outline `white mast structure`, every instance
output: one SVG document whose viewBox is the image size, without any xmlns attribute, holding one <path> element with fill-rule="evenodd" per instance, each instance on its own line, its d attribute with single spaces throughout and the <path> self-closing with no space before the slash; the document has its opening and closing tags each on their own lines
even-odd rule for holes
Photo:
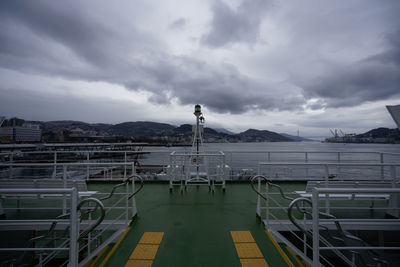
<svg viewBox="0 0 400 267">
<path fill-rule="evenodd" d="M 203 143 L 203 125 L 205 121 L 201 111 L 201 106 L 199 105 L 195 105 L 195 110 L 194 114 L 196 117 L 196 124 L 193 128 L 192 153 L 196 152 L 197 156 L 199 153 L 200 145 L 204 144 Z"/>
<path fill-rule="evenodd" d="M 193 131 L 192 154 L 192 162 L 195 163 L 196 167 L 196 173 L 197 179 L 199 176 L 199 159 L 200 161 L 199 155 L 200 149 L 200 145 L 203 145 L 203 125 L 205 121 L 201 111 L 201 107 L 198 103 L 195 107 L 194 115 L 196 116 L 196 125 L 193 126 Z"/>
<path fill-rule="evenodd" d="M 228 167 L 225 163 L 225 154 L 221 151 L 214 152 L 212 151 L 200 151 L 203 144 L 203 135 L 204 129 L 203 125 L 205 120 L 201 111 L 201 105 L 195 105 L 194 114 L 196 117 L 196 124 L 192 126 L 193 139 L 192 140 L 192 147 L 190 152 L 178 153 L 180 152 L 173 151 L 170 156 L 170 164 L 171 168 L 169 169 L 170 181 L 170 190 L 171 192 L 174 185 L 180 186 L 181 191 L 186 190 L 187 185 L 209 185 L 210 190 L 214 191 L 215 184 L 221 186 L 223 191 L 225 190 L 225 171 Z"/>
</svg>

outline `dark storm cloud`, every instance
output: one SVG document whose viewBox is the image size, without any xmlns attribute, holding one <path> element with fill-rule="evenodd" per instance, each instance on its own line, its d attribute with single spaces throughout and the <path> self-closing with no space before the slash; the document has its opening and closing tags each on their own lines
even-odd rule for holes
<svg viewBox="0 0 400 267">
<path fill-rule="evenodd" d="M 109 59 L 106 54 L 102 53 L 102 47 L 98 47 L 99 41 L 104 46 L 105 36 L 112 38 L 112 32 L 108 31 L 100 21 L 93 22 L 88 15 L 76 5 L 70 5 L 67 3 L 61 4 L 55 1 L 3 1 L 0 10 L 1 23 L 20 24 L 28 28 L 42 38 L 47 38 L 66 46 L 71 49 L 80 56 L 93 63 L 99 64 Z M 29 40 L 24 41 L 29 45 Z"/>
<path fill-rule="evenodd" d="M 152 32 L 145 27 L 135 23 L 134 16 L 119 20 L 119 14 L 100 7 L 109 3 L 93 1 L 5 1 L 0 1 L 0 68 L 50 77 L 60 77 L 73 80 L 96 81 L 122 85 L 130 90 L 150 92 L 150 101 L 162 104 L 176 102 L 183 104 L 202 104 L 218 112 L 225 113 L 243 113 L 252 109 L 275 110 L 300 110 L 308 98 L 322 98 L 307 105 L 312 109 L 320 109 L 328 106 L 333 107 L 357 105 L 365 101 L 388 98 L 399 92 L 399 48 L 399 34 L 394 34 L 388 37 L 388 46 L 386 50 L 347 66 L 335 66 L 327 67 L 328 73 L 312 80 L 305 78 L 301 84 L 290 78 L 282 82 L 267 82 L 270 68 L 266 68 L 261 78 L 255 78 L 251 72 L 246 69 L 247 76 L 235 65 L 208 61 L 207 56 L 200 59 L 184 54 L 172 55 L 159 32 Z M 236 8 L 232 8 L 223 2 L 215 0 L 212 7 L 211 29 L 206 33 L 200 32 L 201 42 L 209 47 L 221 47 L 236 43 L 252 44 L 259 41 L 260 27 L 269 5 L 269 1 L 259 0 L 245 0 Z M 297 31 L 299 36 L 293 35 L 294 40 L 288 39 L 288 49 L 296 55 L 276 61 L 284 71 L 277 68 L 277 72 L 286 74 L 286 69 L 291 67 L 305 70 L 297 56 L 303 54 L 315 58 L 315 62 L 319 62 L 318 53 L 312 53 L 318 43 L 318 36 L 324 29 L 322 25 L 317 33 L 306 23 L 307 31 L 303 32 L 291 24 L 291 16 L 298 11 L 290 11 L 288 17 L 281 18 L 293 32 Z M 301 46 L 296 43 L 300 37 L 307 40 L 312 37 L 316 44 L 309 50 L 301 50 Z M 169 24 L 170 31 L 188 26 L 188 21 L 182 17 Z M 274 64 L 261 56 L 257 59 L 270 66 Z M 340 33 L 342 27 L 331 26 Z M 300 94 L 299 86 L 304 89 L 304 96 Z M 132 9 L 137 10 L 136 1 Z M 313 22 L 316 28 L 320 26 Z M 308 21 L 308 16 L 303 20 Z M 302 9 L 308 10 L 307 6 Z"/>
<path fill-rule="evenodd" d="M 337 107 L 356 106 L 367 101 L 383 100 L 400 94 L 400 31 L 389 34 L 387 38 L 389 47 L 383 52 L 366 58 L 348 66 L 337 66 L 329 68 L 328 73 L 313 80 L 303 86 L 306 96 L 313 97 L 323 98 L 326 104 L 331 107 Z"/>
<path fill-rule="evenodd" d="M 180 103 L 185 104 L 193 104 L 197 103 L 204 104 L 209 108 L 222 113 L 243 113 L 250 109 L 261 109 L 270 110 L 274 109 L 285 110 L 297 109 L 300 105 L 304 103 L 304 98 L 300 96 L 288 94 L 281 95 L 276 93 L 272 85 L 268 85 L 260 83 L 240 73 L 234 66 L 226 65 L 215 67 L 209 65 L 205 62 L 186 57 L 176 57 L 170 56 L 160 60 L 150 66 L 146 66 L 146 72 L 153 78 L 143 83 L 142 81 L 137 81 L 133 84 L 127 85 L 131 87 L 136 86 L 140 88 L 162 88 L 162 90 L 151 90 L 155 95 L 151 99 L 163 104 L 169 98 L 177 98 Z M 281 88 L 284 93 L 286 88 Z"/>
<path fill-rule="evenodd" d="M 211 47 L 220 47 L 229 44 L 238 42 L 253 43 L 257 41 L 259 37 L 259 30 L 262 19 L 269 1 L 261 0 L 244 0 L 235 11 L 221 0 L 215 0 L 212 8 L 213 16 L 210 32 L 203 36 L 202 41 L 205 44 Z"/>
<path fill-rule="evenodd" d="M 70 3 L 49 1 L 6 1 L 1 3 L 0 52 L 0 67 L 26 72 L 90 81 L 103 81 L 122 85 L 131 90 L 143 90 L 151 93 L 150 101 L 163 104 L 175 99 L 184 104 L 192 104 L 199 103 L 219 112 L 243 113 L 249 109 L 295 109 L 305 100 L 301 97 L 289 95 L 281 96 L 274 91 L 272 86 L 263 84 L 240 73 L 234 66 L 220 65 L 211 65 L 204 61 L 188 57 L 167 55 L 163 50 L 163 45 L 131 26 L 128 32 L 120 32 L 90 13 L 90 9 L 80 8 Z M 234 36 L 226 36 L 228 43 L 235 40 L 249 41 L 255 38 L 260 18 L 259 8 L 264 6 L 260 1 L 252 2 L 245 1 L 239 7 L 236 16 L 243 24 Z M 176 26 L 184 26 L 185 20 L 177 20 Z M 131 38 L 127 41 L 126 34 Z"/>
</svg>

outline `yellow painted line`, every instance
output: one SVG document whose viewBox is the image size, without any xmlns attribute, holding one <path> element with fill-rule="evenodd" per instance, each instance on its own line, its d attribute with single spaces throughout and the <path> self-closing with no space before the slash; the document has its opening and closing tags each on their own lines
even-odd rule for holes
<svg viewBox="0 0 400 267">
<path fill-rule="evenodd" d="M 256 243 L 235 243 L 235 245 L 239 258 L 264 258 L 261 252 Z"/>
<path fill-rule="evenodd" d="M 242 267 L 269 267 L 265 259 L 253 237 L 250 231 L 230 231 L 240 262 Z"/>
<path fill-rule="evenodd" d="M 251 231 L 230 231 L 232 238 L 234 243 L 255 243 L 255 241 L 253 237 L 250 232 Z"/>
<path fill-rule="evenodd" d="M 136 260 L 130 259 L 126 262 L 125 267 L 151 267 L 153 262 L 152 260 Z"/>
<path fill-rule="evenodd" d="M 142 236 L 134 250 L 130 256 L 128 261 L 126 262 L 125 267 L 151 267 L 154 259 L 156 255 L 160 244 L 164 235 L 164 232 L 145 232 Z"/>
<path fill-rule="evenodd" d="M 148 260 L 152 260 L 154 259 L 158 249 L 159 245 L 143 244 L 138 244 L 133 252 L 129 258 L 129 259 Z"/>
<path fill-rule="evenodd" d="M 294 266 L 290 261 L 287 256 L 283 251 L 282 249 L 272 236 L 268 231 L 269 230 L 265 230 L 265 232 L 280 254 L 285 262 L 286 262 L 289 267 L 294 267 Z"/>
<path fill-rule="evenodd" d="M 109 245 L 108 245 L 92 260 L 88 265 L 87 263 L 86 267 L 93 267 L 102 256 L 106 251 L 109 247 Z"/>
<path fill-rule="evenodd" d="M 164 233 L 165 232 L 145 232 L 142 236 L 139 242 L 139 244 L 160 244 L 162 240 Z"/>
<path fill-rule="evenodd" d="M 115 245 L 107 255 L 100 265 L 98 266 L 100 267 L 104 267 L 104 266 L 110 258 L 122 241 L 128 232 L 129 232 L 131 228 L 132 227 L 128 226 L 124 233 L 123 233 L 118 241 Z"/>
<path fill-rule="evenodd" d="M 295 255 L 293 251 L 286 245 L 285 246 L 286 249 L 289 253 L 301 267 L 305 267 L 302 263 L 297 256 L 298 255 Z"/>
<path fill-rule="evenodd" d="M 242 267 L 269 267 L 269 266 L 265 260 L 264 258 L 260 259 L 240 259 L 240 260 Z"/>
</svg>

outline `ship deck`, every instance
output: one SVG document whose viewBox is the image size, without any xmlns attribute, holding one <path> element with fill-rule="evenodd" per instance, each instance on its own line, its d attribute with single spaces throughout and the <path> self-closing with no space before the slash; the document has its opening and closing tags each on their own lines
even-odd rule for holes
<svg viewBox="0 0 400 267">
<path fill-rule="evenodd" d="M 241 256 L 242 264 L 231 235 L 231 231 L 249 231 L 254 238 L 254 242 L 261 252 L 263 257 L 269 266 L 288 266 L 281 254 L 265 231 L 265 227 L 260 219 L 255 214 L 257 199 L 256 195 L 248 183 L 234 183 L 228 184 L 225 193 L 218 186 L 213 194 L 206 186 L 189 186 L 186 191 L 182 192 L 176 187 L 172 193 L 168 190 L 168 184 L 162 183 L 146 183 L 143 189 L 136 197 L 138 214 L 124 235 L 93 262 L 90 266 L 139 266 L 132 263 L 138 263 L 145 264 L 141 266 L 251 266 L 242 259 L 260 258 L 260 256 L 252 256 L 249 250 L 249 256 Z M 132 260 L 132 254 L 145 232 L 160 232 L 164 233 L 155 255 L 149 257 L 143 256 L 145 260 Z M 285 183 L 285 191 L 303 190 L 306 183 L 295 183 Z M 105 183 L 89 183 L 89 190 L 106 191 L 110 184 Z M 295 259 L 291 259 L 295 266 L 299 266 Z"/>
</svg>

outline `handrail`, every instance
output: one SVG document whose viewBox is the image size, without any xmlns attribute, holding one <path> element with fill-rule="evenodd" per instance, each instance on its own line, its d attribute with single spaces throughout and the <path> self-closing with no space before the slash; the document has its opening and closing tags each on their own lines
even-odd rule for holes
<svg viewBox="0 0 400 267">
<path fill-rule="evenodd" d="M 135 174 L 131 174 L 133 175 L 127 176 L 126 180 L 122 183 L 115 185 L 112 189 L 109 195 L 99 199 L 102 201 L 106 200 L 110 198 L 114 195 L 115 190 L 120 187 L 123 186 L 132 181 L 131 179 L 135 177 L 135 178 L 139 178 L 140 182 L 141 182 L 139 188 L 128 197 L 128 199 L 130 199 L 135 195 L 142 189 L 144 184 L 144 179 L 140 176 Z M 134 183 L 134 178 L 133 181 Z"/>
<path fill-rule="evenodd" d="M 83 212 L 80 217 L 80 221 L 82 221 L 84 216 L 94 212 L 99 208 L 100 208 L 101 215 L 93 225 L 89 228 L 80 234 L 78 240 L 79 240 L 85 237 L 92 231 L 104 220 L 105 214 L 105 208 L 103 204 L 99 199 L 93 198 L 86 198 L 79 202 L 77 206 L 77 211 L 80 211 L 85 203 L 92 202 L 93 202 L 97 205 L 95 207 Z M 45 238 L 50 236 L 55 230 L 58 221 L 53 221 L 51 225 L 49 230 L 43 235 L 35 237 L 29 240 L 31 242 L 40 240 L 45 239 Z M 71 213 L 67 213 L 61 215 L 56 218 L 57 220 L 61 219 L 65 219 L 69 218 L 70 214 Z M 53 239 L 49 242 L 54 241 L 60 239 L 58 238 L 51 238 Z M 62 235 L 63 237 L 68 230 L 69 228 L 69 225 L 66 229 L 66 232 Z"/>
<path fill-rule="evenodd" d="M 262 175 L 256 175 L 250 179 L 250 183 L 253 190 L 260 196 L 265 200 L 267 200 L 267 198 L 260 192 L 256 189 L 254 185 L 254 181 L 259 178 L 263 179 L 269 186 L 274 187 L 278 189 L 282 197 L 283 198 L 289 200 L 294 200 L 294 198 L 289 197 L 285 195 L 282 189 L 279 185 L 273 183 L 264 176 Z"/>
<path fill-rule="evenodd" d="M 298 229 L 312 239 L 312 235 L 298 224 L 293 216 L 292 211 L 293 206 L 296 206 L 296 208 L 299 212 L 312 216 L 311 212 L 308 212 L 304 207 L 300 207 L 297 203 L 302 201 L 308 203 L 312 208 L 312 201 L 309 199 L 302 197 L 300 197 L 295 199 L 289 204 L 288 211 L 288 217 L 289 219 Z M 354 240 L 359 242 L 363 242 L 362 240 L 352 235 L 350 235 L 344 231 L 343 230 L 340 224 L 335 216 L 328 213 L 323 212 L 319 212 L 319 215 L 321 215 L 329 219 L 335 220 L 334 221 L 336 228 L 340 234 L 341 235 L 346 238 Z"/>
<path fill-rule="evenodd" d="M 84 216 L 88 214 L 96 211 L 98 207 L 100 207 L 101 215 L 93 225 L 89 228 L 83 232 L 79 235 L 78 241 L 83 238 L 85 237 L 92 231 L 104 220 L 105 214 L 105 209 L 103 204 L 99 199 L 93 198 L 88 198 L 84 199 L 78 204 L 77 209 L 79 211 L 85 203 L 93 202 L 97 205 L 92 209 L 90 209 L 84 212 L 82 216 L 81 214 L 81 220 L 79 221 L 82 221 Z"/>
<path fill-rule="evenodd" d="M 309 238 L 313 238 L 312 234 L 299 225 L 296 220 L 293 216 L 292 211 L 293 207 L 296 206 L 296 209 L 301 213 L 308 214 L 306 215 L 312 216 L 312 213 L 307 211 L 303 204 L 303 206 L 299 208 L 298 202 L 305 202 L 309 204 L 311 209 L 312 205 L 312 202 L 309 198 L 300 197 L 295 199 L 289 204 L 288 211 L 288 217 L 292 224 L 296 227 Z M 336 217 L 334 215 L 324 212 L 318 212 L 318 215 L 322 215 L 328 219 L 334 220 L 334 223 L 339 234 L 343 237 L 354 241 L 359 242 L 360 246 L 366 247 L 366 243 L 361 239 L 355 236 L 344 231 Z M 372 250 L 368 250 L 376 257 L 372 257 L 372 261 L 373 260 L 378 263 L 378 262 L 387 264 L 387 261 L 377 258 L 377 253 Z M 327 227 L 319 226 L 325 229 L 332 239 L 338 240 L 344 242 L 344 239 L 339 237 L 330 235 Z M 364 264 L 365 264 L 364 258 L 360 256 L 358 252 L 351 250 L 351 252 L 359 257 Z"/>
</svg>

